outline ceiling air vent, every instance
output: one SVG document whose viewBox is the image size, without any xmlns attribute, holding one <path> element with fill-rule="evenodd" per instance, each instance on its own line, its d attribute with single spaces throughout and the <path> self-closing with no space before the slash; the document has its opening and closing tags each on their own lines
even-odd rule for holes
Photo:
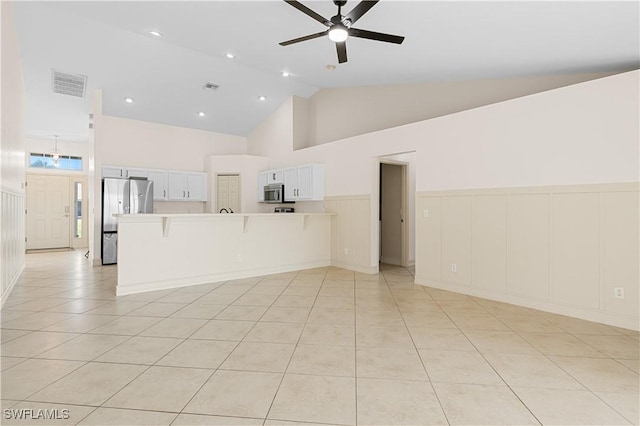
<svg viewBox="0 0 640 426">
<path fill-rule="evenodd" d="M 204 84 L 203 88 L 206 89 L 215 90 L 219 88 L 219 85 L 212 83 L 208 82 Z"/>
<path fill-rule="evenodd" d="M 65 73 L 52 69 L 52 89 L 54 93 L 62 94 L 72 96 L 83 98 L 85 94 L 86 83 L 87 77 L 82 75 L 76 75 Z"/>
</svg>

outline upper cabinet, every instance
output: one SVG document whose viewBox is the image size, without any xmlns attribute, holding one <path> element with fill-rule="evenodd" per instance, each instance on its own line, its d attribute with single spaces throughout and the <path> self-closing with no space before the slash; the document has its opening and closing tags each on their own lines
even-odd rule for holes
<svg viewBox="0 0 640 426">
<path fill-rule="evenodd" d="M 259 197 L 258 201 L 264 201 L 263 185 L 262 182 L 266 177 L 267 183 L 284 183 L 285 201 L 318 201 L 324 199 L 324 165 L 314 163 L 282 169 L 262 172 L 258 174 L 258 190 Z M 281 182 L 273 182 L 274 177 L 278 178 L 282 175 Z"/>
<path fill-rule="evenodd" d="M 207 173 L 197 172 L 175 171 L 136 168 L 117 166 L 105 166 L 102 167 L 102 178 L 146 178 L 154 182 L 154 200 L 159 201 L 207 201 Z"/>
<path fill-rule="evenodd" d="M 275 170 L 271 170 L 266 172 L 267 176 L 267 184 L 284 183 L 283 171 L 282 169 L 279 169 Z"/>
<path fill-rule="evenodd" d="M 185 172 L 168 172 L 168 197 L 170 201 L 206 201 L 207 197 L 207 173 Z"/>
<path fill-rule="evenodd" d="M 168 201 L 168 178 L 169 172 L 162 170 L 148 170 L 148 179 L 154 182 L 154 200 L 161 201 Z"/>
<path fill-rule="evenodd" d="M 117 166 L 102 166 L 102 178 L 120 178 L 143 177 L 148 177 L 147 169 L 132 168 Z"/>
<path fill-rule="evenodd" d="M 285 176 L 289 179 L 289 183 L 285 177 L 285 194 L 293 193 L 292 196 L 287 198 L 293 201 L 315 201 L 324 199 L 324 165 L 320 164 L 306 164 L 289 169 Z"/>
</svg>

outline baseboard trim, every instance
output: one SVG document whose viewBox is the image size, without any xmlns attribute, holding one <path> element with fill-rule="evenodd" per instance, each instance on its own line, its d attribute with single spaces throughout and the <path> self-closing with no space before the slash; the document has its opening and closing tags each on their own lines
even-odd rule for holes
<svg viewBox="0 0 640 426">
<path fill-rule="evenodd" d="M 322 267 L 326 267 L 332 265 L 328 259 L 323 261 L 309 262 L 292 265 L 248 270 L 227 272 L 190 277 L 184 277 L 177 279 L 149 282 L 144 282 L 132 284 L 122 284 L 118 283 L 116 286 L 116 295 L 121 296 L 152 291 L 172 289 L 210 283 L 268 275 Z"/>
<path fill-rule="evenodd" d="M 5 291 L 3 292 L 0 305 L 0 308 L 2 308 L 11 293 L 24 269 L 25 269 L 25 263 L 23 262 L 14 275 L 11 280 L 9 285 Z"/>
<path fill-rule="evenodd" d="M 415 283 L 421 285 L 464 294 L 487 299 L 516 305 L 556 314 L 563 315 L 613 326 L 638 331 L 640 331 L 640 319 L 613 313 L 573 307 L 555 303 L 550 301 L 529 299 L 523 296 L 493 292 L 471 287 L 429 280 L 423 277 L 416 276 Z"/>
</svg>

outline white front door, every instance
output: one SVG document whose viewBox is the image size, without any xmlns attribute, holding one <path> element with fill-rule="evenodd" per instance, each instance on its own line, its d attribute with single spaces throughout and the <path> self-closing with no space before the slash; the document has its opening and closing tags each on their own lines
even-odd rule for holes
<svg viewBox="0 0 640 426">
<path fill-rule="evenodd" d="M 69 177 L 65 176 L 35 175 L 27 175 L 27 206 L 26 210 L 27 236 L 26 249 L 63 248 L 70 247 L 70 184 Z"/>
</svg>

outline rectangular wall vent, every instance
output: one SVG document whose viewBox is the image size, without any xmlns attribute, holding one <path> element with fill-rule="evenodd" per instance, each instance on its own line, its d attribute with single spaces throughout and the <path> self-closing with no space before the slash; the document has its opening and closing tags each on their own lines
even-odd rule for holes
<svg viewBox="0 0 640 426">
<path fill-rule="evenodd" d="M 82 75 L 75 75 L 62 72 L 52 69 L 52 89 L 54 93 L 62 94 L 72 96 L 83 98 L 85 93 L 87 77 Z"/>
<path fill-rule="evenodd" d="M 212 83 L 208 82 L 204 84 L 203 88 L 206 89 L 215 90 L 219 88 L 219 85 Z"/>
</svg>

